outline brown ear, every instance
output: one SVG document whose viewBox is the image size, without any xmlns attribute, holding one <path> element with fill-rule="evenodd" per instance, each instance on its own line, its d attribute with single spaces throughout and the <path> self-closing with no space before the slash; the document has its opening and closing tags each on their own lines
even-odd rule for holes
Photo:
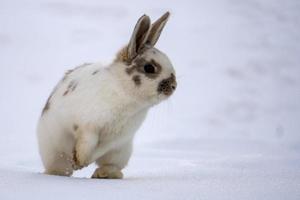
<svg viewBox="0 0 300 200">
<path fill-rule="evenodd" d="M 146 42 L 150 29 L 151 24 L 150 19 L 147 15 L 143 15 L 138 21 L 135 27 L 130 40 L 127 48 L 128 54 L 128 59 L 132 60 L 138 53 L 139 51 L 143 46 Z"/>
<path fill-rule="evenodd" d="M 147 44 L 153 47 L 156 43 L 157 42 L 164 27 L 169 18 L 170 14 L 171 13 L 167 12 L 163 15 L 156 21 L 152 24 L 149 35 L 147 39 Z"/>
</svg>

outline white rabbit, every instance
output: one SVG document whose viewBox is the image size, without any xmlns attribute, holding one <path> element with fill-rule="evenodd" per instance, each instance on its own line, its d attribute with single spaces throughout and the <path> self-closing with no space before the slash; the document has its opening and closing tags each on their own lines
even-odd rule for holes
<svg viewBox="0 0 300 200">
<path fill-rule="evenodd" d="M 169 17 L 168 11 L 152 25 L 149 17 L 144 15 L 138 20 L 129 43 L 117 55 L 116 59 L 109 66 L 103 66 L 99 63 L 91 64 L 85 64 L 67 72 L 64 77 L 58 84 L 48 99 L 38 123 L 37 131 L 39 150 L 45 169 L 45 173 L 55 175 L 71 176 L 74 170 L 80 169 L 94 162 L 99 166 L 95 171 L 91 178 L 123 178 L 122 169 L 126 166 L 131 155 L 133 138 L 137 130 L 145 118 L 149 108 L 167 98 L 172 94 L 176 87 L 175 72 L 171 63 L 166 55 L 154 47 Z"/>
</svg>

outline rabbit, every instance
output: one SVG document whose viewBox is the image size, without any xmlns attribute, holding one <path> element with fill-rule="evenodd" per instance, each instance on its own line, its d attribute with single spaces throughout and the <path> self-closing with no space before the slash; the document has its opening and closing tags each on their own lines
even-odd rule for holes
<svg viewBox="0 0 300 200">
<path fill-rule="evenodd" d="M 73 172 L 94 163 L 98 166 L 91 178 L 123 179 L 122 170 L 127 164 L 131 156 L 134 136 L 145 119 L 149 109 L 172 95 L 177 86 L 175 71 L 169 59 L 165 54 L 154 47 L 171 13 L 167 12 L 152 24 L 148 15 L 141 16 L 136 24 L 128 44 L 118 52 L 116 57 L 112 63 L 106 66 L 98 63 L 87 63 L 66 72 L 64 76 L 51 93 L 43 109 L 37 125 L 37 134 L 39 151 L 46 174 L 53 175 L 72 176 Z"/>
</svg>

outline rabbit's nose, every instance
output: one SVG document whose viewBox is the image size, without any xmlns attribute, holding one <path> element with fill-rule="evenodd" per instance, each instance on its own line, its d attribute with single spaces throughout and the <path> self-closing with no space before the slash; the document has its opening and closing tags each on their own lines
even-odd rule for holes
<svg viewBox="0 0 300 200">
<path fill-rule="evenodd" d="M 159 89 L 157 89 L 159 93 L 162 93 L 168 96 L 170 96 L 175 90 L 177 86 L 176 78 L 175 78 L 174 74 L 171 74 L 169 78 L 164 79 L 159 83 L 158 88 Z"/>
<path fill-rule="evenodd" d="M 172 80 L 174 81 L 171 83 L 171 87 L 174 91 L 177 87 L 177 83 L 176 80 Z"/>
<path fill-rule="evenodd" d="M 171 72 L 170 81 L 171 82 L 170 85 L 173 90 L 175 90 L 177 87 L 177 83 L 175 75 L 172 73 Z"/>
</svg>

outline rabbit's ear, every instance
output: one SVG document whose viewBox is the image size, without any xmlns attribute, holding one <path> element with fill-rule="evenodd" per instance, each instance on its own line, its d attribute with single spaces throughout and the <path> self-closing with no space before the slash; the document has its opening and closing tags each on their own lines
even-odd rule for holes
<svg viewBox="0 0 300 200">
<path fill-rule="evenodd" d="M 148 44 L 153 47 L 156 43 L 157 42 L 164 27 L 169 18 L 170 14 L 171 13 L 167 12 L 163 15 L 156 21 L 152 24 L 149 35 L 147 39 L 147 44 Z"/>
<path fill-rule="evenodd" d="M 138 53 L 139 51 L 143 46 L 146 42 L 150 29 L 151 24 L 149 16 L 145 15 L 144 15 L 138 20 L 137 24 L 136 24 L 133 32 L 128 46 L 128 55 L 129 59 L 133 59 Z"/>
</svg>

